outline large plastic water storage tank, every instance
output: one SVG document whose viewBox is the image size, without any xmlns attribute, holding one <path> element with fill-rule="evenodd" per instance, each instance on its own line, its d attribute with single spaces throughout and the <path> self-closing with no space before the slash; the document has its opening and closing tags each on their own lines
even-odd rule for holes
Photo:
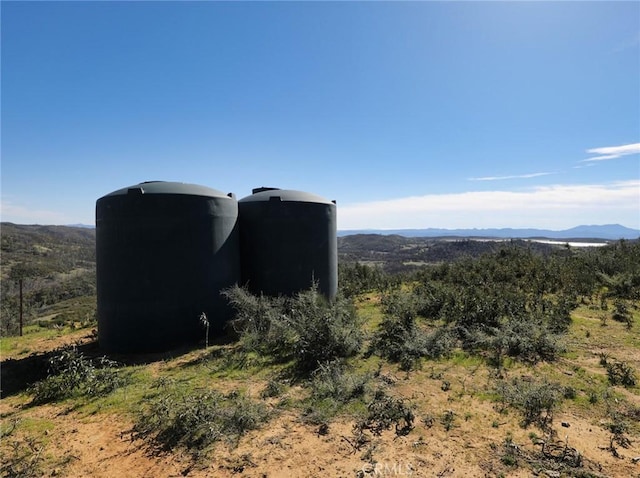
<svg viewBox="0 0 640 478">
<path fill-rule="evenodd" d="M 139 352 L 162 351 L 203 340 L 206 330 L 199 320 L 200 314 L 205 311 L 213 331 L 222 327 L 232 313 L 220 291 L 240 281 L 238 217 L 238 203 L 233 196 L 203 186 L 172 182 L 145 182 L 116 191 L 96 200 L 97 297 L 98 335 L 100 347 L 109 352 Z"/>
<path fill-rule="evenodd" d="M 327 298 L 334 298 L 337 292 L 337 220 L 335 203 L 310 193 L 272 188 L 259 188 L 254 190 L 252 195 L 239 200 L 239 209 L 242 279 L 252 292 L 270 295 L 291 295 L 311 287 L 316 281 L 320 290 Z"/>
</svg>

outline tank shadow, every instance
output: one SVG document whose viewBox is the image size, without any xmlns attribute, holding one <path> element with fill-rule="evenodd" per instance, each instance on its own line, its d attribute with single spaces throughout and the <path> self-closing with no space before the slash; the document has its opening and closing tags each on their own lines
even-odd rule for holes
<svg viewBox="0 0 640 478">
<path fill-rule="evenodd" d="M 48 374 L 50 360 L 61 352 L 65 347 L 61 347 L 47 352 L 33 353 L 28 356 L 16 359 L 12 358 L 0 361 L 0 398 L 6 398 L 26 391 L 36 383 L 46 378 Z M 144 365 L 177 358 L 198 349 L 203 349 L 205 344 L 201 343 L 183 346 L 168 351 L 149 353 L 107 353 L 100 349 L 97 339 L 73 345 L 82 356 L 89 359 L 104 357 L 114 361 L 123 366 Z M 211 340 L 209 345 L 225 345 L 231 343 L 234 339 L 228 336 L 221 336 Z"/>
<path fill-rule="evenodd" d="M 5 398 L 20 393 L 24 392 L 39 381 L 47 377 L 50 359 L 57 355 L 61 349 L 55 349 L 51 351 L 38 353 L 33 353 L 26 357 L 16 359 L 10 358 L 0 362 L 0 398 Z M 92 341 L 83 343 L 76 345 L 78 352 L 82 353 L 85 357 L 92 358 L 101 356 L 97 341 Z"/>
</svg>

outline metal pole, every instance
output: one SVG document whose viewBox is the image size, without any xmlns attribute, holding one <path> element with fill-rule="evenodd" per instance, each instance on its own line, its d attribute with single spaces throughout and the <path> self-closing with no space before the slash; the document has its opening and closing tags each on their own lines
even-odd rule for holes
<svg viewBox="0 0 640 478">
<path fill-rule="evenodd" d="M 23 280 L 19 278 L 19 331 L 19 335 L 23 337 Z"/>
</svg>

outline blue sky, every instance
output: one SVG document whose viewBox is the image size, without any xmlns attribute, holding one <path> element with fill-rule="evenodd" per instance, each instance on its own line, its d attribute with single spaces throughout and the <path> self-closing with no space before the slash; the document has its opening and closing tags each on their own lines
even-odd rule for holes
<svg viewBox="0 0 640 478">
<path fill-rule="evenodd" d="M 337 201 L 339 229 L 385 228 L 531 227 L 562 229 L 582 224 L 619 224 L 640 229 L 640 2 L 16 2 L 2 1 L 2 192 L 1 221 L 48 224 L 94 223 L 95 200 L 111 191 L 149 179 L 200 184 L 244 197 L 256 186 L 271 186 L 308 191 Z"/>
</svg>

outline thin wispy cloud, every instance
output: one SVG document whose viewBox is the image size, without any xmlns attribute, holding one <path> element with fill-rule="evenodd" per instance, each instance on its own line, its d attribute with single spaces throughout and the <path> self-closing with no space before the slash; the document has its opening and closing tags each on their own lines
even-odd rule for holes
<svg viewBox="0 0 640 478">
<path fill-rule="evenodd" d="M 531 173 L 518 175 L 496 176 L 477 177 L 473 178 L 468 178 L 468 180 L 473 181 L 495 181 L 502 180 L 521 179 L 532 178 L 550 175 L 556 173 L 548 172 L 541 172 L 537 173 Z"/>
<path fill-rule="evenodd" d="M 598 155 L 596 156 L 582 160 L 582 162 L 588 162 L 610 160 L 633 154 L 640 154 L 640 143 L 635 143 L 624 145 L 607 147 L 603 147 L 588 149 L 587 153 Z"/>
<path fill-rule="evenodd" d="M 563 229 L 583 224 L 596 224 L 619 223 L 628 227 L 640 228 L 640 179 L 605 184 L 565 185 L 541 186 L 515 191 L 498 190 L 492 191 L 475 191 L 452 194 L 434 194 L 341 206 L 338 211 L 339 229 L 391 229 L 436 227 L 441 228 L 530 227 Z"/>
</svg>

